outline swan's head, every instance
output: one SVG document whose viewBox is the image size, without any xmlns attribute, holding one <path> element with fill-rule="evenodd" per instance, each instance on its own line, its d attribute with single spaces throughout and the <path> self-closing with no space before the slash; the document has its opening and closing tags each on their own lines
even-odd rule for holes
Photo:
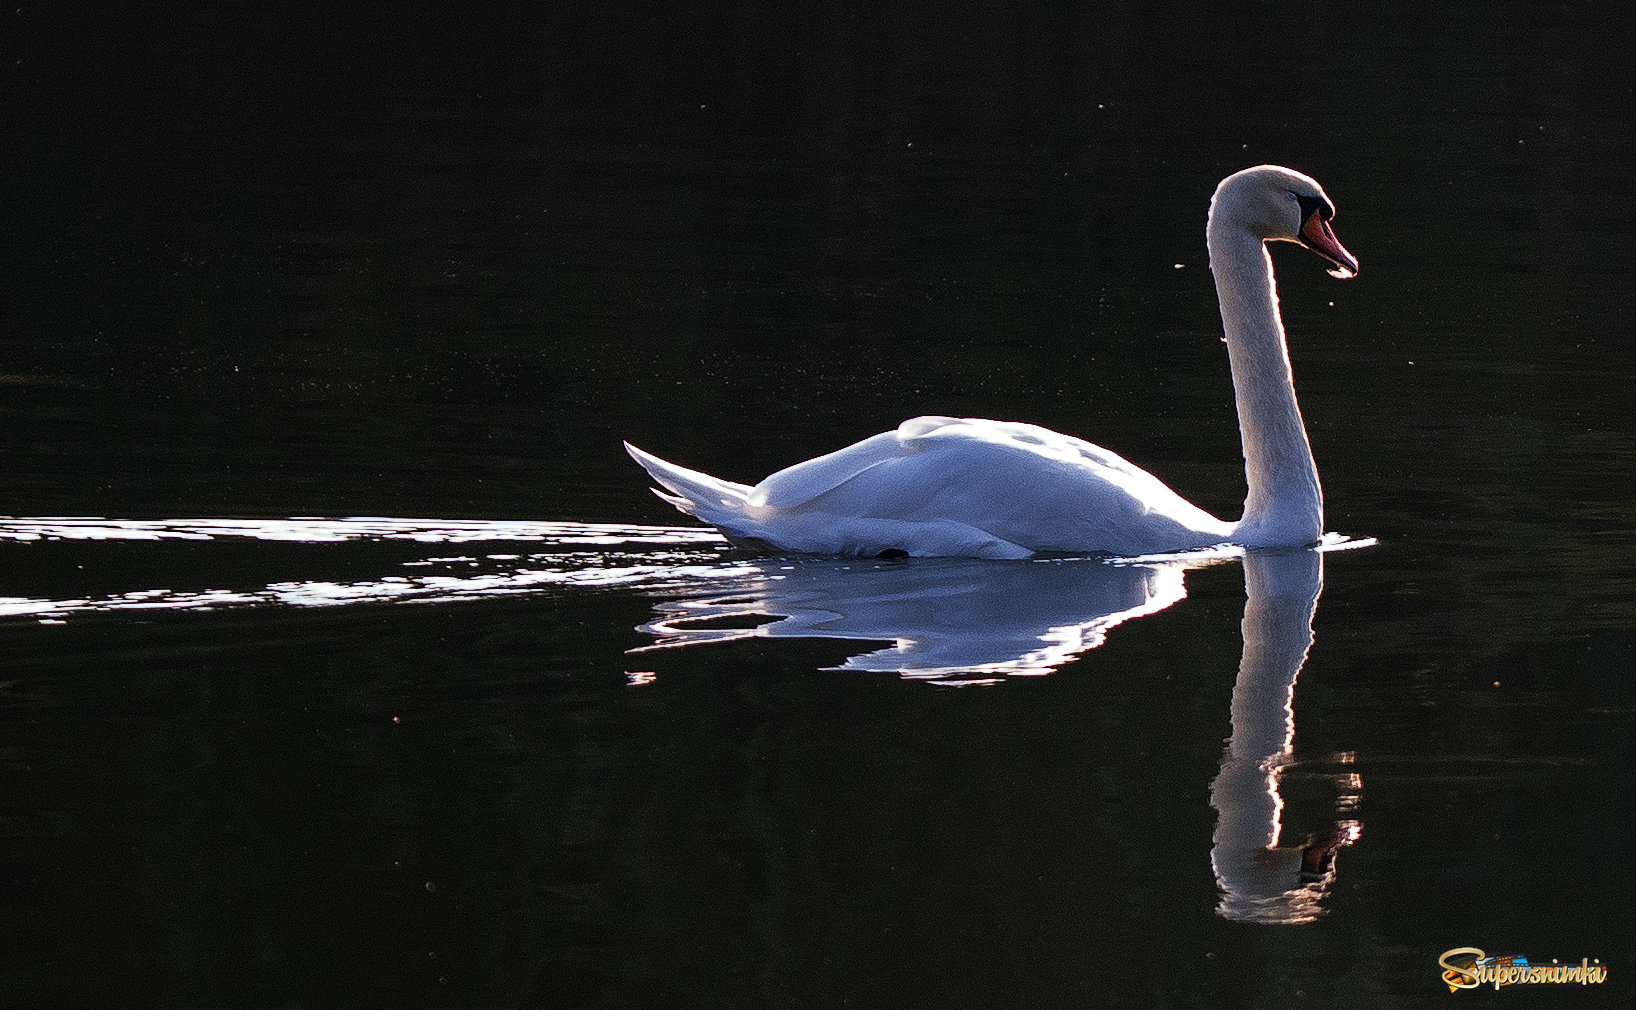
<svg viewBox="0 0 1636 1010">
<path fill-rule="evenodd" d="M 1359 271 L 1358 261 L 1338 241 L 1329 222 L 1336 216 L 1334 206 L 1317 182 L 1304 174 L 1280 166 L 1264 165 L 1237 172 L 1220 182 L 1211 203 L 1210 228 L 1227 227 L 1241 228 L 1262 241 L 1288 241 L 1301 244 L 1331 262 L 1330 275 L 1342 278 L 1352 277 Z"/>
</svg>

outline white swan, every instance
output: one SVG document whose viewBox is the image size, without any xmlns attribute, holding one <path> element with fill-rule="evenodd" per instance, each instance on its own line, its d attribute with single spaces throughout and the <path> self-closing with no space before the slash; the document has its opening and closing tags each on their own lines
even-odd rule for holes
<svg viewBox="0 0 1636 1010">
<path fill-rule="evenodd" d="M 1322 495 L 1295 395 L 1267 241 L 1296 241 L 1332 262 L 1331 275 L 1350 278 L 1359 265 L 1330 230 L 1333 205 L 1316 181 L 1288 168 L 1261 165 L 1223 179 L 1211 201 L 1207 237 L 1234 384 L 1249 490 L 1240 522 L 1223 522 L 1182 498 L 1157 478 L 1098 445 L 1029 424 L 924 416 L 846 448 L 779 471 L 752 488 L 676 466 L 626 443 L 626 449 L 668 493 L 654 492 L 679 509 L 714 525 L 734 544 L 775 553 L 1025 558 L 1041 552 L 1137 555 L 1230 543 L 1253 547 L 1311 545 L 1322 536 Z"/>
</svg>

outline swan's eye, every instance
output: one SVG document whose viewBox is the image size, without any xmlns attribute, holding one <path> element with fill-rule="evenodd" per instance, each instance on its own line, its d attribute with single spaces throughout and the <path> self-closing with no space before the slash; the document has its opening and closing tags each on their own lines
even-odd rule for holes
<svg viewBox="0 0 1636 1010">
<path fill-rule="evenodd" d="M 1303 220 L 1310 218 L 1315 212 L 1321 221 L 1329 221 L 1334 215 L 1334 208 L 1325 198 L 1314 196 L 1304 196 L 1291 192 L 1298 202 L 1301 209 L 1301 216 Z"/>
</svg>

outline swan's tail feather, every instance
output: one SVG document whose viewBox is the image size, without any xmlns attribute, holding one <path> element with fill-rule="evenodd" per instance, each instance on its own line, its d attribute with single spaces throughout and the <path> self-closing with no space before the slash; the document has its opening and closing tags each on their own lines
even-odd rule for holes
<svg viewBox="0 0 1636 1010">
<path fill-rule="evenodd" d="M 627 442 L 624 449 L 650 474 L 651 478 L 671 493 L 654 489 L 655 494 L 680 510 L 721 528 L 729 537 L 754 535 L 757 523 L 746 514 L 747 498 L 752 490 L 749 486 L 719 479 L 710 475 L 678 466 L 644 451 Z"/>
</svg>

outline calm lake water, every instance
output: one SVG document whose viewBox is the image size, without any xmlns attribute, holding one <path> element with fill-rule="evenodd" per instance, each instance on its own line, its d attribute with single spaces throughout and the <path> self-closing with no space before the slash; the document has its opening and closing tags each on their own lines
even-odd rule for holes
<svg viewBox="0 0 1636 1010">
<path fill-rule="evenodd" d="M 8 1006 L 1426 1006 L 1509 997 L 1535 1007 L 1626 1005 L 1635 934 L 1636 586 L 1632 584 L 1636 261 L 1628 48 L 1589 7 L 1504 5 L 1312 19 L 1265 6 L 1236 24 L 1180 24 L 1092 8 L 1073 19 L 838 10 L 776 26 L 749 12 L 401 20 L 383 11 L 329 17 L 20 13 L 6 101 L 22 124 L 9 155 L 0 419 L 0 1002 Z M 1324 183 L 1362 275 L 1343 284 L 1294 246 L 1275 254 L 1294 367 L 1337 538 L 1323 553 L 979 563 L 747 558 L 655 500 L 618 440 L 741 481 L 932 412 L 1032 421 L 1109 445 L 1215 513 L 1236 517 L 1244 478 L 1202 227 L 1218 178 L 1261 161 L 1291 164 Z M 1457 947 L 1610 969 L 1606 983 L 1450 994 L 1437 959 Z"/>
</svg>

